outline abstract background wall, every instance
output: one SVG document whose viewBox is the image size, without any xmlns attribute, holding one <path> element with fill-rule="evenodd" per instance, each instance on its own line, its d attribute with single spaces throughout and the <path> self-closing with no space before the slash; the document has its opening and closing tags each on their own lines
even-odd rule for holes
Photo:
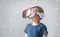
<svg viewBox="0 0 60 37">
<path fill-rule="evenodd" d="M 60 0 L 0 0 L 0 37 L 24 37 L 24 31 L 26 24 L 30 23 L 30 20 L 26 19 L 23 19 L 22 16 L 22 12 L 23 10 L 32 6 L 37 6 L 35 5 L 42 7 L 44 9 L 45 15 L 44 19 L 41 20 L 41 22 L 45 24 L 47 27 L 49 34 L 48 32 L 48 37 L 60 37 Z"/>
</svg>

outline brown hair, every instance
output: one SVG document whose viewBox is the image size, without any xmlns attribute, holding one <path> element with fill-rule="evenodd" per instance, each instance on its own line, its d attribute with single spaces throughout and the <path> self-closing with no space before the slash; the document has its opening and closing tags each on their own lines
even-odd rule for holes
<svg viewBox="0 0 60 37">
<path fill-rule="evenodd" d="M 31 8 L 36 8 L 37 12 L 43 12 L 44 14 L 44 10 L 40 7 L 39 6 L 35 6 Z"/>
</svg>

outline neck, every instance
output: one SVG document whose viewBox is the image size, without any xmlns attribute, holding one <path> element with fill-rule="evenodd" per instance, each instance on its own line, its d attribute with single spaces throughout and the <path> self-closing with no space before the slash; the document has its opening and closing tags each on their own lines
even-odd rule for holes
<svg viewBox="0 0 60 37">
<path fill-rule="evenodd" d="M 41 22 L 37 21 L 39 22 L 33 22 L 31 23 L 35 26 L 39 24 Z"/>
</svg>

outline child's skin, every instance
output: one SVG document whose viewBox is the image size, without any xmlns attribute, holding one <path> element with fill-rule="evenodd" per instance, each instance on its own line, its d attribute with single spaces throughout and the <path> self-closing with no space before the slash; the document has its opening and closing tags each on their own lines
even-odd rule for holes
<svg viewBox="0 0 60 37">
<path fill-rule="evenodd" d="M 39 15 L 35 15 L 35 16 L 30 18 L 31 21 L 33 26 L 39 25 L 37 24 L 40 23 L 40 19 Z M 25 37 L 28 37 L 27 33 L 25 33 Z M 43 35 L 43 37 L 47 37 L 47 35 Z"/>
</svg>

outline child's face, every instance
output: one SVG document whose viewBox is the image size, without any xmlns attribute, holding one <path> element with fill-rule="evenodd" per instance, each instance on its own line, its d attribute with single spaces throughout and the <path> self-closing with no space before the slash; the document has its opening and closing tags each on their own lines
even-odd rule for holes
<svg viewBox="0 0 60 37">
<path fill-rule="evenodd" d="M 35 16 L 30 18 L 31 21 L 34 22 L 39 22 L 40 20 L 40 19 L 39 15 L 35 15 Z"/>
</svg>

